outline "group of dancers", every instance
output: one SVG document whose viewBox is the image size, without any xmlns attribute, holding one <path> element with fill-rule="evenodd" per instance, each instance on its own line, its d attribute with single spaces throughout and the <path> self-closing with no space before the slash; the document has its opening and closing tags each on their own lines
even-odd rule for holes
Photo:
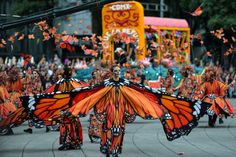
<svg viewBox="0 0 236 157">
<path fill-rule="evenodd" d="M 226 97 L 227 88 L 235 83 L 235 81 L 228 85 L 222 82 L 216 67 L 207 67 L 201 75 L 194 75 L 193 67 L 186 65 L 181 70 L 183 78 L 178 86 L 174 88 L 174 73 L 172 69 L 168 69 L 167 77 L 160 79 L 162 89 L 157 89 L 151 88 L 140 83 L 135 83 L 120 77 L 120 68 L 117 64 L 110 68 L 110 73 L 102 78 L 100 70 L 95 70 L 92 74 L 93 80 L 87 83 L 71 78 L 72 72 L 70 68 L 65 68 L 61 79 L 44 91 L 42 91 L 40 83 L 36 82 L 30 85 L 26 78 L 22 78 L 20 72 L 13 68 L 11 72 L 13 78 L 6 84 L 6 80 L 5 72 L 1 72 L 0 77 L 0 100 L 1 118 L 0 127 L 7 128 L 8 133 L 13 133 L 11 128 L 19 125 L 27 120 L 32 122 L 43 121 L 46 126 L 59 124 L 60 136 L 60 145 L 59 150 L 80 149 L 83 142 L 82 126 L 79 119 L 90 114 L 90 122 L 88 134 L 92 143 L 96 139 L 100 139 L 100 151 L 107 156 L 117 157 L 122 151 L 123 142 L 125 131 L 125 124 L 135 122 L 135 117 L 139 116 L 145 119 L 159 119 L 163 126 L 167 139 L 171 141 L 184 135 L 188 135 L 192 129 L 196 127 L 201 116 L 205 114 L 209 115 L 209 127 L 214 127 L 218 116 L 219 122 L 223 124 L 223 118 L 229 116 L 235 116 L 235 111 L 231 103 Z M 37 80 L 37 73 L 33 71 L 32 75 Z M 32 91 L 29 93 L 23 93 L 27 91 Z"/>
</svg>

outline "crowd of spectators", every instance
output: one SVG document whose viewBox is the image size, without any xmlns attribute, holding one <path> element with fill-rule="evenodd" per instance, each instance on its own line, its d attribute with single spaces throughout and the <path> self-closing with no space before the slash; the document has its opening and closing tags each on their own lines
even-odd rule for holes
<svg viewBox="0 0 236 157">
<path fill-rule="evenodd" d="M 71 67 L 73 72 L 72 76 L 82 81 L 89 82 L 94 79 L 93 75 L 96 71 L 100 76 L 95 78 L 103 79 L 109 76 L 109 67 L 103 65 L 101 61 L 93 59 L 87 60 L 85 58 L 69 59 L 65 59 L 63 62 L 61 59 L 56 53 L 51 60 L 47 60 L 43 55 L 39 62 L 35 64 L 33 57 L 28 55 L 21 57 L 17 59 L 14 57 L 11 59 L 5 58 L 7 59 L 0 58 L 0 72 L 9 71 L 13 67 L 18 67 L 23 77 L 32 74 L 32 71 L 37 71 L 40 77 L 42 84 L 42 91 L 44 90 L 54 83 L 62 77 L 63 69 L 66 65 L 67 66 Z M 175 85 L 176 87 L 182 78 L 180 71 L 182 65 L 180 64 L 170 65 L 165 62 L 161 62 L 160 64 L 151 62 L 149 61 L 129 61 L 121 64 L 121 76 L 130 80 L 137 83 L 142 83 L 147 85 L 149 81 L 157 80 L 166 76 L 168 69 L 170 68 L 174 71 Z M 232 82 L 236 77 L 236 72 L 231 69 L 227 70 L 219 70 L 222 81 L 228 84 Z M 197 75 L 201 74 L 206 66 L 208 66 L 213 63 L 208 63 L 203 67 L 200 61 L 196 59 L 193 65 L 196 76 Z M 236 97 L 236 86 L 228 88 L 228 95 L 231 99 L 231 97 Z M 33 80 L 33 74 L 32 77 Z"/>
</svg>

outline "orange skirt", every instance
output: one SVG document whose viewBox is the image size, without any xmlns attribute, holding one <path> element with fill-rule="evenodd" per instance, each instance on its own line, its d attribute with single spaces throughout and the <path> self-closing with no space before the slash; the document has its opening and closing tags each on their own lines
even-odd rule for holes
<svg viewBox="0 0 236 157">
<path fill-rule="evenodd" d="M 16 111 L 16 106 L 14 105 L 10 102 L 6 102 L 1 104 L 0 105 L 0 117 L 4 119 L 8 117 L 9 114 L 15 111 Z"/>
<path fill-rule="evenodd" d="M 232 105 L 230 101 L 228 99 L 220 97 L 217 97 L 213 100 L 207 97 L 207 99 L 206 97 L 203 101 L 208 103 L 212 104 L 212 105 L 209 110 L 211 111 L 213 110 L 216 115 L 220 115 L 224 114 L 232 116 L 235 115 L 235 110 Z"/>
</svg>

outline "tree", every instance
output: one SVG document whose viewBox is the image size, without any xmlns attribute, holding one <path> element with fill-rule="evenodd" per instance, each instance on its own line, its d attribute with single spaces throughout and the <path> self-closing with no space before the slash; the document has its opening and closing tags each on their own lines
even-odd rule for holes
<svg viewBox="0 0 236 157">
<path fill-rule="evenodd" d="M 223 28 L 227 30 L 231 29 L 231 27 L 235 27 L 236 25 L 236 3 L 235 1 L 221 0 L 210 0 L 212 1 L 203 0 L 205 16 L 207 16 L 209 17 L 208 24 L 207 26 L 211 29 L 217 29 L 222 27 Z"/>
<path fill-rule="evenodd" d="M 211 51 L 215 57 L 215 60 L 218 60 L 221 65 L 225 68 L 229 68 L 231 62 L 229 57 L 233 54 L 227 54 L 228 51 L 231 45 L 232 47 L 234 43 L 232 42 L 231 37 L 234 33 L 233 32 L 236 28 L 236 3 L 235 1 L 223 0 L 180 0 L 180 5 L 182 10 L 192 12 L 199 6 L 201 5 L 203 11 L 201 15 L 200 16 L 190 17 L 193 21 L 194 25 L 192 23 L 191 28 L 193 33 L 196 33 L 195 30 L 202 28 L 206 31 L 204 35 L 204 45 L 206 46 L 207 50 Z M 215 33 L 211 34 L 210 31 L 213 30 L 216 32 L 219 32 L 221 29 L 221 33 L 218 33 L 221 36 L 217 36 Z M 226 40 L 227 38 L 227 42 L 223 42 L 225 38 Z"/>
<path fill-rule="evenodd" d="M 224 28 L 226 30 L 230 30 L 232 26 L 233 27 L 236 27 L 236 1 L 222 0 L 180 0 L 180 6 L 181 6 L 183 10 L 191 12 L 198 7 L 198 6 L 202 4 L 202 8 L 203 12 L 201 16 L 195 18 L 195 21 L 198 21 L 198 25 L 199 24 L 203 22 L 206 23 L 206 26 L 205 26 L 207 30 L 215 30 L 220 28 Z"/>
</svg>

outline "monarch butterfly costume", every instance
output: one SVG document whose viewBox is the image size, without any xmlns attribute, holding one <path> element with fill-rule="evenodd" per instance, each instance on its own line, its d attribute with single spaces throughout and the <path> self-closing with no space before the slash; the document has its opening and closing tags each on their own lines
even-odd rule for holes
<svg viewBox="0 0 236 157">
<path fill-rule="evenodd" d="M 7 74 L 4 72 L 0 72 L 0 119 L 3 119 L 7 118 L 9 114 L 15 111 L 16 109 L 15 105 L 13 105 L 10 99 L 9 100 L 10 96 L 10 95 L 7 90 L 6 84 L 7 80 L 6 77 L 7 79 Z"/>
<path fill-rule="evenodd" d="M 0 115 L 1 119 L 4 119 L 8 117 L 10 113 L 14 112 L 16 109 L 15 105 L 13 105 L 9 98 L 10 96 L 5 86 L 0 85 Z"/>
<path fill-rule="evenodd" d="M 168 72 L 166 77 L 162 79 L 161 80 L 161 87 L 164 88 L 165 88 L 166 92 L 170 94 L 173 94 L 174 90 L 173 92 L 174 80 L 173 76 L 174 74 L 174 73 L 172 69 L 168 69 Z"/>
<path fill-rule="evenodd" d="M 235 115 L 235 110 L 229 100 L 227 99 L 226 98 L 225 94 L 228 87 L 227 85 L 219 81 L 215 80 L 216 78 L 216 73 L 213 68 L 208 68 L 210 69 L 206 70 L 206 78 L 205 82 L 201 85 L 201 92 L 203 101 L 208 103 L 211 104 L 211 107 L 210 107 L 208 112 L 209 116 L 209 126 L 214 127 L 217 117 L 218 116 L 220 116 L 221 119 L 223 115 L 227 116 L 231 116 Z M 223 122 L 220 121 L 218 122 L 223 123 Z"/>
<path fill-rule="evenodd" d="M 88 134 L 89 138 L 91 142 L 92 143 L 93 143 L 100 140 L 101 136 L 102 124 L 96 117 L 96 116 L 93 111 L 92 109 L 89 115 L 89 119 Z M 101 72 L 97 69 L 95 70 L 91 73 L 92 77 L 92 80 L 90 82 L 91 87 L 93 85 L 100 84 L 104 79 Z"/>
<path fill-rule="evenodd" d="M 197 85 L 197 81 L 195 76 L 193 76 L 193 68 L 190 66 L 184 66 L 181 70 L 181 74 L 182 74 L 184 78 L 182 79 L 180 83 L 176 89 L 178 89 L 178 95 L 188 98 L 192 97 L 194 93 L 194 89 L 195 89 Z"/>
<path fill-rule="evenodd" d="M 201 86 L 203 82 L 203 76 L 201 75 L 195 75 L 194 78 L 195 76 L 195 80 L 194 84 L 195 82 L 195 87 L 193 92 L 192 93 L 192 99 L 197 100 L 201 99 Z"/>
<path fill-rule="evenodd" d="M 19 102 L 17 111 L 14 109 L 12 113 L 7 116 L 7 118 L 2 120 L 0 123 L 0 127 L 3 128 L 11 126 L 11 127 L 20 125 L 21 124 L 30 118 L 28 113 L 22 105 L 21 107 L 21 102 Z M 16 79 L 16 74 L 17 76 L 18 70 L 16 69 L 11 69 L 13 70 L 9 72 L 10 80 L 10 85 L 9 89 L 11 89 L 15 93 L 10 95 L 10 99 L 14 102 L 18 102 L 19 97 L 22 93 L 23 88 L 22 81 L 20 78 Z M 6 78 L 5 76 L 4 78 Z"/>
<path fill-rule="evenodd" d="M 22 84 L 21 80 L 19 76 L 19 71 L 20 73 L 19 69 L 13 67 L 8 73 L 9 78 L 8 91 L 10 95 L 10 99 L 14 105 L 18 108 L 18 107 L 22 107 L 21 106 L 20 98 L 18 97 L 22 96 Z"/>
<path fill-rule="evenodd" d="M 95 114 L 91 113 L 89 118 L 89 122 L 88 133 L 90 140 L 92 143 L 100 139 L 101 137 L 102 123 L 97 119 Z"/>
<path fill-rule="evenodd" d="M 59 80 L 54 84 L 50 87 L 45 90 L 44 93 L 48 93 L 60 91 L 70 91 L 76 88 L 81 87 L 82 87 L 90 85 L 86 83 L 78 80 L 74 78 L 68 78 L 70 79 L 64 78 L 63 78 Z"/>
<path fill-rule="evenodd" d="M 216 121 L 217 117 L 218 116 L 222 117 L 223 115 L 227 116 L 231 116 L 235 115 L 235 110 L 230 102 L 226 97 L 225 99 L 225 94 L 227 87 L 228 86 L 218 81 L 214 80 L 211 84 L 211 82 L 207 82 L 203 83 L 202 87 L 203 96 L 204 94 L 203 101 L 211 104 L 213 104 L 212 105 L 209 110 L 210 117 L 209 120 L 209 126 L 214 126 Z M 211 116 L 212 114 L 213 116 L 213 117 Z"/>
<path fill-rule="evenodd" d="M 56 116 L 60 115 L 60 111 L 66 110 L 66 109 L 70 107 L 68 104 L 62 104 L 61 107 L 56 108 L 57 104 L 57 102 L 54 107 L 49 105 L 53 105 L 53 103 L 49 101 L 50 102 L 43 102 L 50 106 L 45 107 L 47 108 L 42 108 L 39 106 L 37 114 L 32 115 L 29 110 L 28 107 L 23 106 L 21 107 L 13 113 L 6 119 L 0 122 L 0 127 L 11 125 L 13 128 L 13 126 L 17 126 L 21 124 L 25 121 L 33 117 L 34 119 L 41 120 L 45 121 L 46 126 L 52 123 L 48 121 L 48 119 L 53 118 L 55 119 L 54 115 L 55 116 Z M 77 87 L 85 86 L 89 85 L 76 79 L 70 78 L 72 79 L 66 79 L 64 78 L 58 81 L 52 86 L 47 89 L 46 89 L 44 93 L 55 92 L 59 90 L 64 91 L 68 90 L 69 91 Z M 63 122 L 63 126 L 70 128 L 72 128 L 75 126 L 81 126 L 79 119 L 72 120 L 71 124 L 69 124 L 69 119 L 65 117 L 64 119 L 60 119 L 62 120 L 66 119 L 66 123 Z M 80 133 L 76 132 L 80 136 L 72 136 L 72 138 L 59 138 L 62 139 L 66 139 L 67 147 L 69 142 L 68 140 L 70 140 L 79 141 L 74 137 L 81 139 L 81 142 L 83 138 L 82 135 L 82 130 L 80 130 L 80 127 L 78 127 L 80 131 L 78 132 Z M 47 109 L 51 111 L 50 114 L 42 116 L 38 116 L 38 113 L 40 113 L 42 109 L 44 111 L 42 112 L 47 111 Z M 60 133 L 60 137 L 64 137 L 65 130 L 61 125 Z M 63 140 L 60 140 L 60 144 L 63 144 Z M 71 127 L 67 125 L 72 125 L 72 127 Z M 69 136 L 72 134 L 66 134 Z M 73 143 L 75 142 L 70 142 Z M 66 149 L 69 147 L 65 148 Z"/>
<path fill-rule="evenodd" d="M 77 88 L 73 91 L 69 92 L 59 92 L 52 94 L 47 94 L 23 97 L 23 103 L 27 109 L 32 111 L 39 119 L 43 119 L 45 117 L 49 117 L 55 114 L 55 109 L 61 108 L 61 110 L 67 109 L 74 116 L 86 116 L 93 107 L 93 109 L 98 119 L 103 123 L 102 130 L 100 151 L 108 156 L 117 156 L 120 152 L 121 154 L 126 122 L 132 122 L 136 115 L 137 115 L 145 119 L 160 119 L 162 123 L 168 140 L 173 140 L 183 135 L 188 135 L 193 128 L 197 126 L 197 121 L 199 118 L 206 110 L 202 107 L 199 101 L 195 102 L 187 100 L 184 98 L 171 96 L 156 90 L 142 86 L 138 84 L 133 84 L 124 79 L 119 79 L 119 81 L 115 81 L 112 79 L 108 79 L 99 85 L 81 88 Z"/>
<path fill-rule="evenodd" d="M 56 119 L 57 123 L 58 121 L 60 125 L 60 138 L 59 142 L 62 146 L 58 148 L 59 150 L 76 149 L 81 147 L 79 146 L 83 144 L 83 136 L 81 123 L 78 117 L 72 117 L 66 116 L 62 114 L 63 115 L 59 115 L 59 119 L 52 116 L 51 118 Z M 63 78 L 58 81 L 53 85 L 44 91 L 46 92 L 44 93 L 48 93 L 60 91 L 70 91 L 76 88 L 81 87 L 88 86 L 88 84 L 83 82 L 80 82 L 79 80 L 72 78 L 68 78 L 68 76 L 65 77 L 67 78 Z M 58 115 L 54 115 L 56 116 L 58 117 Z M 67 69 L 66 72 L 64 73 L 67 73 Z M 62 111 L 65 109 L 61 110 Z"/>
<path fill-rule="evenodd" d="M 12 102 L 10 98 L 10 95 L 7 90 L 6 84 L 7 80 L 6 81 L 7 76 L 5 72 L 1 72 L 0 75 L 0 121 L 5 120 L 12 112 L 16 111 L 16 107 Z M 0 130 L 1 135 L 9 134 L 13 134 L 13 133 L 12 129 L 8 126 L 4 126 L 6 127 L 1 127 Z"/>
<path fill-rule="evenodd" d="M 29 95 L 38 94 L 42 92 L 42 84 L 40 76 L 38 71 L 37 70 L 33 70 L 29 69 L 26 72 L 26 77 L 22 80 L 23 82 L 23 94 L 25 95 Z M 31 129 L 35 126 L 37 128 L 42 128 L 43 126 L 43 121 L 41 121 L 34 117 L 29 117 L 28 122 L 28 128 L 23 130 L 25 131 L 23 132 L 32 133 L 33 133 L 33 129 Z"/>
</svg>

